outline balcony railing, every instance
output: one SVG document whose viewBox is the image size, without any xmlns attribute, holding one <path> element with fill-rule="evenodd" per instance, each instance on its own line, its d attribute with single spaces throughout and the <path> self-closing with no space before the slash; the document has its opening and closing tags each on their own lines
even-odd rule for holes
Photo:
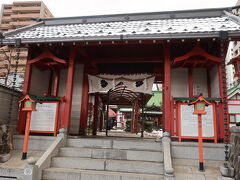
<svg viewBox="0 0 240 180">
<path fill-rule="evenodd" d="M 11 21 L 11 17 L 10 16 L 8 17 L 2 17 L 2 22 L 7 22 Z"/>
<path fill-rule="evenodd" d="M 35 21 L 14 21 L 10 23 L 12 26 L 25 26 L 30 25 L 36 23 Z"/>
<path fill-rule="evenodd" d="M 13 7 L 12 10 L 14 12 L 19 12 L 17 11 L 26 12 L 40 12 L 41 7 L 39 6 L 40 7 L 36 6 L 38 7 L 31 6 L 33 7 Z"/>
<path fill-rule="evenodd" d="M 27 19 L 36 18 L 40 16 L 39 13 L 29 13 L 25 14 L 12 14 L 11 17 L 13 19 Z"/>
</svg>

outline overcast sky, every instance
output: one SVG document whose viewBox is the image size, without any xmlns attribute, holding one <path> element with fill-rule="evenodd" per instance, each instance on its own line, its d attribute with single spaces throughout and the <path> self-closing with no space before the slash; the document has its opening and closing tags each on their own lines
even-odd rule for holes
<svg viewBox="0 0 240 180">
<path fill-rule="evenodd" d="M 55 17 L 72 16 L 98 15 L 105 14 L 112 14 L 127 13 L 142 12 L 165 11 L 191 9 L 213 8 L 234 6 L 237 2 L 237 0 L 43 0 L 43 1 Z M 0 0 L 0 5 L 6 3 L 12 3 L 12 0 Z"/>
</svg>

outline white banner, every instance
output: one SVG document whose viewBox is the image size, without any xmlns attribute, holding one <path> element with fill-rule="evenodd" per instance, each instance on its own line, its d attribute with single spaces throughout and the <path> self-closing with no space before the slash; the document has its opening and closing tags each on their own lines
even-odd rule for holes
<svg viewBox="0 0 240 180">
<path fill-rule="evenodd" d="M 136 92 L 148 94 L 152 94 L 152 88 L 154 81 L 155 77 L 151 75 L 147 74 L 135 74 L 131 75 L 100 75 L 96 76 L 88 75 L 89 81 L 89 92 L 91 93 L 102 92 L 106 92 L 112 89 L 113 91 L 118 84 L 123 83 L 127 88 L 128 89 L 134 92 Z"/>
</svg>

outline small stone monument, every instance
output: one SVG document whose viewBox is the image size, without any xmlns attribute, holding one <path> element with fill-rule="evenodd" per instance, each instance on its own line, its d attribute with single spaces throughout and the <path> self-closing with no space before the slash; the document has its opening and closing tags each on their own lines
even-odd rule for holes
<svg viewBox="0 0 240 180">
<path fill-rule="evenodd" d="M 10 136 L 10 134 L 9 127 L 4 124 L 3 123 L 0 127 L 0 162 L 3 163 L 9 160 L 10 158 L 10 150 L 11 150 L 9 142 L 11 134 Z"/>
</svg>

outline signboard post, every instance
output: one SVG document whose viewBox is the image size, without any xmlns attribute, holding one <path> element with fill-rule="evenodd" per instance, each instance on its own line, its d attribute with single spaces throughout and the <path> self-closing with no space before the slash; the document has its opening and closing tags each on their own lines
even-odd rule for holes
<svg viewBox="0 0 240 180">
<path fill-rule="evenodd" d="M 194 110 L 193 114 L 197 114 L 198 116 L 198 137 L 199 159 L 199 169 L 200 171 L 204 171 L 204 167 L 203 152 L 203 145 L 202 128 L 202 115 L 205 114 L 206 114 L 205 107 L 206 106 L 210 105 L 211 104 L 207 101 L 205 99 L 201 94 L 197 99 L 189 104 L 190 105 L 194 104 Z"/>
<path fill-rule="evenodd" d="M 36 111 L 36 100 L 34 98 L 29 96 L 29 95 L 24 96 L 19 102 L 22 103 L 23 103 L 23 108 L 20 110 L 25 111 L 27 111 L 27 116 L 25 130 L 24 141 L 23 146 L 22 159 L 27 159 L 28 144 L 29 134 L 31 118 L 32 111 Z"/>
</svg>

